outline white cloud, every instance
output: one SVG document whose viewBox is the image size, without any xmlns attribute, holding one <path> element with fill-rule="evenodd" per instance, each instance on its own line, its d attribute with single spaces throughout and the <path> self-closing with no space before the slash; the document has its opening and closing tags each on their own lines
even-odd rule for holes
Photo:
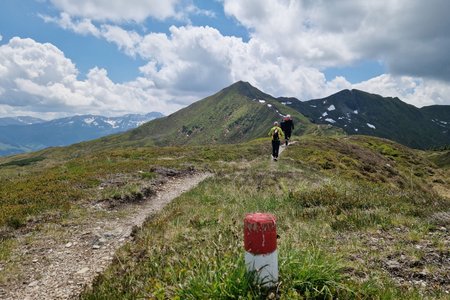
<svg viewBox="0 0 450 300">
<path fill-rule="evenodd" d="M 419 107 L 436 104 L 449 105 L 450 86 L 442 81 L 418 78 L 409 76 L 397 76 L 385 74 L 354 85 L 352 87 L 372 93 L 379 94 L 385 96 L 391 96 L 400 98 L 401 100 Z"/>
<path fill-rule="evenodd" d="M 158 0 L 130 0 L 126 1 L 118 0 L 51 0 L 54 6 L 72 16 L 84 18 L 99 21 L 126 22 L 128 21 L 141 22 L 150 17 L 162 20 L 172 17 L 176 17 L 177 13 L 176 8 L 180 1 L 181 0 L 166 0 L 162 1 Z"/>
<path fill-rule="evenodd" d="M 109 42 L 115 43 L 122 50 L 127 54 L 133 56 L 135 55 L 135 50 L 142 41 L 142 37 L 134 31 L 127 31 L 118 26 L 106 25 L 102 25 L 100 33 L 102 37 L 106 39 Z"/>
<path fill-rule="evenodd" d="M 446 46 L 448 34 L 432 25 L 407 33 L 403 28 L 412 24 L 411 13 L 422 7 L 416 3 L 405 9 L 409 17 L 396 16 L 404 0 L 392 2 L 335 1 L 251 0 L 245 1 L 223 0 L 225 11 L 250 30 L 251 38 L 245 42 L 240 37 L 224 36 L 215 27 L 171 26 L 168 34 L 151 32 L 144 35 L 107 22 L 142 21 L 147 18 L 179 18 L 184 14 L 210 14 L 192 5 L 178 8 L 179 1 L 136 1 L 134 9 L 139 8 L 143 11 L 133 16 L 129 3 L 121 1 L 83 1 L 51 0 L 62 11 L 58 17 L 42 16 L 45 21 L 82 35 L 91 35 L 117 45 L 119 49 L 129 56 L 138 56 L 147 62 L 140 68 L 141 76 L 130 82 L 118 84 L 111 81 L 106 70 L 97 68 L 90 70 L 85 80 L 79 80 L 77 67 L 61 51 L 51 44 L 42 44 L 29 39 L 14 38 L 7 44 L 0 47 L 0 111 L 11 111 L 11 106 L 17 111 L 46 111 L 50 114 L 67 113 L 103 113 L 116 114 L 156 110 L 169 113 L 213 93 L 238 80 L 248 81 L 263 91 L 276 96 L 293 96 L 303 100 L 324 97 L 346 88 L 356 88 L 387 96 L 395 96 L 414 105 L 449 104 L 450 88 L 444 82 L 420 76 L 385 74 L 357 84 L 352 84 L 342 76 L 328 82 L 322 71 L 326 66 L 342 66 L 365 57 L 381 59 L 397 74 L 411 57 L 415 58 L 426 52 L 432 60 L 448 47 L 433 49 L 436 44 L 418 45 L 418 36 L 432 34 Z M 440 61 L 444 67 L 449 65 L 447 55 Z M 157 13 L 155 9 L 160 5 L 165 8 Z M 393 16 L 398 17 L 400 25 L 394 22 Z M 414 73 L 411 67 L 403 73 Z M 408 47 L 413 53 L 404 54 Z M 423 8 L 425 16 L 430 9 Z M 399 43 L 399 37 L 406 42 Z"/>
<path fill-rule="evenodd" d="M 78 20 L 70 16 L 69 14 L 62 12 L 59 17 L 53 17 L 45 15 L 39 15 L 46 23 L 53 23 L 64 29 L 72 31 L 75 33 L 83 35 L 91 35 L 99 38 L 103 38 L 110 42 L 114 43 L 119 46 L 119 48 L 129 55 L 134 56 L 133 50 L 141 40 L 141 37 L 136 33 L 131 31 L 127 31 L 118 26 L 105 24 L 101 25 L 99 29 L 90 19 L 84 19 Z"/>
<path fill-rule="evenodd" d="M 63 29 L 70 30 L 78 34 L 85 35 L 92 35 L 98 37 L 100 36 L 100 32 L 94 24 L 88 19 L 77 20 L 73 20 L 69 14 L 62 12 L 59 17 L 52 17 L 45 15 L 39 15 L 46 23 L 54 23 L 58 25 Z"/>
<path fill-rule="evenodd" d="M 447 52 L 450 47 L 450 19 L 448 15 L 450 8 L 448 1 L 444 0 L 423 1 L 419 0 L 397 0 L 364 1 L 346 0 L 335 1 L 285 0 L 223 0 L 225 12 L 250 30 L 252 38 L 270 42 L 280 55 L 296 59 L 301 64 L 318 68 L 347 65 L 362 59 L 382 60 L 393 74 L 433 78 L 450 81 L 450 57 Z"/>
<path fill-rule="evenodd" d="M 126 1 L 118 0 L 49 0 L 57 9 L 61 11 L 61 15 L 65 15 L 91 21 L 119 23 L 130 22 L 143 23 L 147 18 L 152 18 L 158 20 L 165 20 L 170 18 L 190 23 L 189 15 L 201 15 L 213 18 L 217 15 L 212 11 L 198 8 L 192 0 L 130 0 Z"/>
<path fill-rule="evenodd" d="M 182 106 L 169 100 L 180 96 L 156 89 L 152 81 L 145 78 L 138 78 L 133 81 L 121 84 L 117 84 L 111 81 L 104 69 L 94 68 L 89 71 L 86 80 L 77 80 L 78 71 L 75 66 L 59 49 L 48 43 L 42 44 L 30 39 L 22 39 L 15 37 L 7 44 L 0 46 L 0 98 L 0 106 L 2 111 L 7 111 L 12 115 L 23 114 L 34 115 L 38 112 L 53 116 L 57 115 L 90 113 L 108 115 L 116 115 L 134 112 L 139 113 L 151 111 L 171 112 L 182 107 Z M 188 99 L 193 100 L 189 97 L 181 96 L 180 99 Z"/>
</svg>

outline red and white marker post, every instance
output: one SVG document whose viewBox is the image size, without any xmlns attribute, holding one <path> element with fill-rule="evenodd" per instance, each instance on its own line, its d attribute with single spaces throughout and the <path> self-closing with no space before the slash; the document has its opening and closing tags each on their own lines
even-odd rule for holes
<svg viewBox="0 0 450 300">
<path fill-rule="evenodd" d="M 251 214 L 247 214 L 244 220 L 244 242 L 245 252 L 245 263 L 249 272 L 256 271 L 258 282 L 265 287 L 271 287 L 277 284 L 278 280 L 277 238 L 276 227 L 276 219 L 272 214 L 264 213 L 255 213 Z"/>
</svg>

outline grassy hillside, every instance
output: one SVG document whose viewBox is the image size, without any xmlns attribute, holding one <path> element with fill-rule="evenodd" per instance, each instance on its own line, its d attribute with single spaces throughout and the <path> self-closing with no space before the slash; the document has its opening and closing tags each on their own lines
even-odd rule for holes
<svg viewBox="0 0 450 300">
<path fill-rule="evenodd" d="M 307 119 L 296 111 L 281 104 L 269 95 L 263 93 L 246 82 L 238 82 L 224 89 L 216 94 L 199 101 L 166 117 L 152 121 L 124 135 L 112 136 L 102 140 L 104 144 L 117 143 L 131 145 L 192 145 L 236 143 L 266 136 L 274 121 L 281 121 L 281 115 L 291 114 L 297 126 L 294 133 L 299 134 L 305 131 L 312 125 Z"/>
<path fill-rule="evenodd" d="M 286 150 L 278 163 L 271 162 L 266 156 L 254 156 L 248 160 L 224 163 L 215 171 L 219 175 L 203 183 L 196 189 L 181 197 L 166 210 L 147 224 L 137 235 L 134 242 L 126 246 L 118 253 L 116 261 L 105 274 L 98 277 L 93 289 L 86 291 L 82 299 L 133 299 L 140 298 L 163 299 L 263 299 L 277 296 L 281 299 L 327 298 L 358 299 L 422 299 L 426 297 L 445 299 L 449 283 L 449 264 L 443 261 L 448 255 L 448 231 L 441 229 L 449 223 L 435 216 L 450 209 L 450 202 L 432 191 L 433 181 L 441 180 L 445 186 L 450 178 L 417 153 L 395 143 L 367 137 L 352 137 L 344 139 L 309 137 L 300 140 Z M 243 260 L 242 223 L 246 212 L 262 211 L 274 213 L 278 220 L 280 275 L 280 285 L 277 291 L 267 291 L 255 286 L 246 275 Z M 263 143 L 254 143 L 254 147 L 264 147 Z"/>
<path fill-rule="evenodd" d="M 449 242 L 450 208 L 450 174 L 448 151 L 432 152 L 414 150 L 385 139 L 366 136 L 346 136 L 336 126 L 312 124 L 291 107 L 243 82 L 239 82 L 168 117 L 150 122 L 132 131 L 62 148 L 54 148 L 0 159 L 0 287 L 14 278 L 22 278 L 16 262 L 24 257 L 17 256 L 17 247 L 34 248 L 33 232 L 55 233 L 57 241 L 61 232 L 90 220 L 84 217 L 100 203 L 110 203 L 94 213 L 96 221 L 120 217 L 122 207 L 147 199 L 168 177 L 196 172 L 212 172 L 214 176 L 175 200 L 162 212 L 148 220 L 143 228 L 135 231 L 133 240 L 120 249 L 108 270 L 97 277 L 92 288 L 84 291 L 82 299 L 329 299 L 421 299 L 425 298 L 446 299 L 450 286 Z M 242 241 L 242 224 L 245 214 L 257 211 L 271 212 L 278 217 L 280 280 L 276 290 L 264 290 L 252 281 L 252 275 L 245 272 Z M 289 112 L 296 123 L 294 142 L 282 154 L 278 163 L 270 160 L 270 141 L 266 135 L 273 122 Z"/>
<path fill-rule="evenodd" d="M 450 169 L 450 150 L 444 150 L 442 151 L 430 151 L 428 154 L 429 159 L 431 160 L 437 165 L 443 168 Z"/>
<path fill-rule="evenodd" d="M 280 285 L 277 294 L 282 299 L 322 298 L 333 297 L 362 299 L 381 298 L 392 299 L 399 298 L 420 299 L 428 297 L 445 299 L 449 287 L 448 240 L 448 220 L 441 216 L 450 209 L 450 201 L 434 191 L 437 186 L 444 190 L 450 183 L 448 170 L 439 168 L 419 152 L 386 140 L 362 136 L 340 137 L 303 136 L 287 149 L 276 164 L 269 160 L 270 140 L 261 139 L 239 144 L 172 147 L 135 147 L 94 150 L 83 154 L 80 144 L 74 148 L 52 149 L 36 154 L 0 160 L 0 211 L 1 237 L 0 256 L 4 270 L 0 282 L 15 270 L 6 263 L 15 251 L 14 235 L 39 229 L 46 223 L 71 224 L 74 215 L 80 216 L 89 203 L 114 199 L 125 202 L 140 198 L 148 185 L 167 171 L 208 170 L 216 175 L 174 202 L 162 213 L 148 221 L 145 227 L 136 233 L 135 240 L 120 250 L 108 271 L 97 278 L 93 290 L 86 290 L 82 297 L 86 299 L 134 299 L 138 298 L 171 299 L 211 299 L 232 298 L 257 299 L 269 297 L 271 292 L 256 287 L 245 273 L 242 244 L 242 221 L 246 212 L 261 211 L 274 213 L 278 219 L 280 274 Z"/>
<path fill-rule="evenodd" d="M 296 109 L 315 123 L 322 124 L 331 124 L 342 129 L 349 135 L 359 134 L 375 136 L 393 140 L 413 148 L 426 149 L 450 145 L 450 106 L 437 105 L 426 107 L 420 109 L 404 102 L 397 98 L 386 97 L 357 90 L 344 90 L 325 98 L 302 102 L 291 98 L 279 98 L 278 100 L 285 103 L 289 101 L 291 107 Z"/>
</svg>

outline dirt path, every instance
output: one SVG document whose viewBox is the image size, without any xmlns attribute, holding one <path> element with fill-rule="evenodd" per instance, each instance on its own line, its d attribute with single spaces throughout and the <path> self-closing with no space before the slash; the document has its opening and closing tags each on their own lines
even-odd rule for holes
<svg viewBox="0 0 450 300">
<path fill-rule="evenodd" d="M 32 235 L 20 237 L 18 241 L 22 252 L 15 255 L 13 264 L 17 271 L 15 278 L 11 278 L 5 286 L 0 286 L 0 299 L 76 299 L 84 287 L 91 284 L 96 275 L 102 272 L 110 263 L 114 256 L 115 251 L 129 240 L 134 226 L 141 226 L 147 217 L 163 209 L 165 205 L 183 193 L 191 189 L 212 174 L 201 173 L 177 178 L 172 178 L 162 185 L 155 196 L 150 197 L 140 204 L 128 205 L 124 210 L 108 215 L 109 211 L 104 211 L 104 217 L 98 217 L 98 209 L 92 208 L 92 215 L 83 216 L 83 222 L 76 222 L 53 225 Z"/>
<path fill-rule="evenodd" d="M 286 146 L 283 142 L 280 146 L 279 151 L 279 156 L 281 156 L 282 152 L 288 147 L 290 146 Z M 293 141 L 288 144 L 291 145 L 292 145 L 296 143 L 296 141 Z M 271 161 L 272 159 L 273 161 L 272 156 L 269 156 L 271 157 Z"/>
</svg>

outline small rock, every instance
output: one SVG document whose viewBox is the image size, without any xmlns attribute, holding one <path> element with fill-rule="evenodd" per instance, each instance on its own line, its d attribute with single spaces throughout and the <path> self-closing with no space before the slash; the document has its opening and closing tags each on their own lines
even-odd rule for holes
<svg viewBox="0 0 450 300">
<path fill-rule="evenodd" d="M 92 249 L 100 249 L 101 247 L 102 246 L 96 244 L 92 246 Z"/>
<path fill-rule="evenodd" d="M 38 259 L 33 259 L 32 261 L 33 263 L 37 263 L 38 261 Z"/>
<path fill-rule="evenodd" d="M 87 267 L 82 268 L 81 270 L 77 271 L 77 274 L 84 274 L 89 271 L 89 268 Z"/>
<path fill-rule="evenodd" d="M 30 287 L 33 287 L 38 285 L 39 282 L 37 281 L 38 280 L 34 281 L 27 285 Z"/>
<path fill-rule="evenodd" d="M 73 244 L 72 242 L 68 242 L 65 246 L 66 248 L 70 248 Z"/>
<path fill-rule="evenodd" d="M 104 238 L 100 238 L 98 241 L 99 244 L 101 245 L 106 243 L 108 241 Z"/>
<path fill-rule="evenodd" d="M 387 267 L 390 269 L 399 269 L 400 267 L 400 263 L 394 260 L 390 260 L 386 262 Z"/>
<path fill-rule="evenodd" d="M 427 278 L 429 276 L 429 272 L 426 270 L 422 270 L 422 271 L 417 273 L 420 278 Z"/>
</svg>

